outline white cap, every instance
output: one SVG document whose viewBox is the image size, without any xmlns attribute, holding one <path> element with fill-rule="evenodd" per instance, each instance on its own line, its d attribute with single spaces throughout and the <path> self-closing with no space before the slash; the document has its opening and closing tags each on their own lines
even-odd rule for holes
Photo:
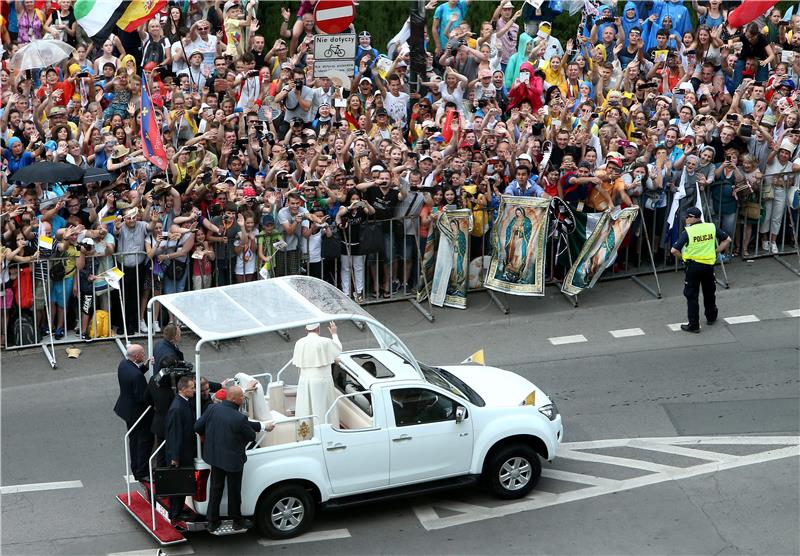
<svg viewBox="0 0 800 556">
<path fill-rule="evenodd" d="M 782 141 L 780 145 L 779 150 L 787 150 L 790 154 L 794 152 L 796 145 L 793 143 L 787 138 Z"/>
<path fill-rule="evenodd" d="M 305 328 L 306 328 L 307 331 L 314 331 L 320 328 L 320 324 L 318 323 L 314 323 L 312 324 L 307 324 Z"/>
<path fill-rule="evenodd" d="M 526 153 L 523 154 L 517 157 L 517 160 L 524 160 L 528 162 L 532 163 L 532 159 L 530 155 Z"/>
</svg>

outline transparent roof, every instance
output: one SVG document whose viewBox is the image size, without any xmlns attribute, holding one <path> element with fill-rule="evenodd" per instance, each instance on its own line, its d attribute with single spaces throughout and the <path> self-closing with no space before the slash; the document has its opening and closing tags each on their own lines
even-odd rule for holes
<svg viewBox="0 0 800 556">
<path fill-rule="evenodd" d="M 324 281 L 312 277 L 292 276 L 251 282 L 216 288 L 159 296 L 152 301 L 157 301 L 178 318 L 204 341 L 219 340 L 277 331 L 302 326 L 312 323 L 336 320 L 354 320 L 377 324 L 374 318 L 336 288 Z"/>
</svg>

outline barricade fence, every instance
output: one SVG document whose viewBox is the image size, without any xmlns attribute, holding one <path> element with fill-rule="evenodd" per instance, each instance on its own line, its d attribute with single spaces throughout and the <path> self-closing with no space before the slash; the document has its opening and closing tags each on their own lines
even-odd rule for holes
<svg viewBox="0 0 800 556">
<path fill-rule="evenodd" d="M 366 305 L 401 300 L 411 301 L 432 321 L 430 300 L 426 309 L 416 301 L 419 290 L 429 287 L 422 266 L 429 231 L 443 211 L 435 208 L 386 220 L 347 218 L 322 226 L 313 226 L 291 245 L 280 237 L 255 234 L 251 249 L 225 243 L 207 250 L 198 245 L 182 250 L 189 233 L 170 248 L 153 239 L 144 250 L 107 255 L 73 249 L 70 256 L 41 257 L 29 263 L 5 262 L 9 278 L 2 287 L 2 349 L 15 349 L 41 346 L 55 368 L 55 345 L 85 340 L 113 338 L 123 341 L 146 335 L 146 303 L 153 296 L 280 276 L 302 274 L 317 277 L 338 287 L 358 302 Z M 798 210 L 793 202 L 799 176 L 786 173 L 767 176 L 761 183 L 733 184 L 727 189 L 716 182 L 697 192 L 706 218 L 716 223 L 733 237 L 732 253 L 749 258 L 775 256 L 795 274 L 800 270 L 780 257 L 790 255 L 798 256 Z M 633 277 L 664 272 L 677 270 L 682 265 L 669 254 L 666 219 L 676 193 L 670 190 L 658 205 L 642 197 L 633 199 L 640 207 L 639 214 L 617 254 L 617 260 L 605 272 L 600 281 Z M 498 207 L 472 207 L 472 228 L 465 254 L 470 266 L 467 293 L 484 290 L 483 284 L 492 258 L 492 239 Z M 564 258 L 564 238 L 554 234 L 546 240 L 545 284 L 559 286 L 568 268 Z M 173 318 L 154 307 L 155 331 Z M 114 267 L 124 273 L 114 285 L 101 276 Z M 508 310 L 489 291 L 502 310 Z M 772 187 L 764 187 L 763 181 L 772 180 Z M 733 202 L 725 197 L 736 192 Z"/>
</svg>

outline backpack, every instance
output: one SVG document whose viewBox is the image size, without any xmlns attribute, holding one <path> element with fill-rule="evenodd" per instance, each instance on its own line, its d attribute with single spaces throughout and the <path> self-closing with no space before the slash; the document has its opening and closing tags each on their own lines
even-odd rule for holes
<svg viewBox="0 0 800 556">
<path fill-rule="evenodd" d="M 52 262 L 51 261 L 49 272 L 50 279 L 53 281 L 60 281 L 64 279 L 66 275 L 66 271 L 65 266 L 63 260 L 57 260 Z"/>
<path fill-rule="evenodd" d="M 107 311 L 101 310 L 97 310 L 87 326 L 87 333 L 90 338 L 106 338 L 111 336 L 109 315 Z"/>
<path fill-rule="evenodd" d="M 38 335 L 34 326 L 33 316 L 27 311 L 22 311 L 14 322 L 9 327 L 9 345 L 18 346 L 24 346 L 35 345 L 39 343 Z"/>
</svg>

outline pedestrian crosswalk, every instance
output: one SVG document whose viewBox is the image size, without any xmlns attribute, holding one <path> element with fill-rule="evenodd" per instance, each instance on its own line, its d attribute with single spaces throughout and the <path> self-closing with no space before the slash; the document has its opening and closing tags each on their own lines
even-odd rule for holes
<svg viewBox="0 0 800 556">
<path fill-rule="evenodd" d="M 414 506 L 414 514 L 426 530 L 436 530 L 514 514 L 648 486 L 669 481 L 674 481 L 782 459 L 800 456 L 800 436 L 721 436 L 687 437 L 613 439 L 562 444 L 556 459 L 542 470 L 542 479 L 533 493 L 522 499 L 498 505 L 488 499 L 464 500 L 442 500 Z M 626 469 L 635 471 L 634 476 L 622 479 L 613 478 L 612 470 Z M 575 465 L 592 471 L 584 473 L 562 468 Z M 572 484 L 572 488 L 563 488 L 557 484 Z M 638 453 L 640 457 L 629 456 L 631 452 Z"/>
</svg>

